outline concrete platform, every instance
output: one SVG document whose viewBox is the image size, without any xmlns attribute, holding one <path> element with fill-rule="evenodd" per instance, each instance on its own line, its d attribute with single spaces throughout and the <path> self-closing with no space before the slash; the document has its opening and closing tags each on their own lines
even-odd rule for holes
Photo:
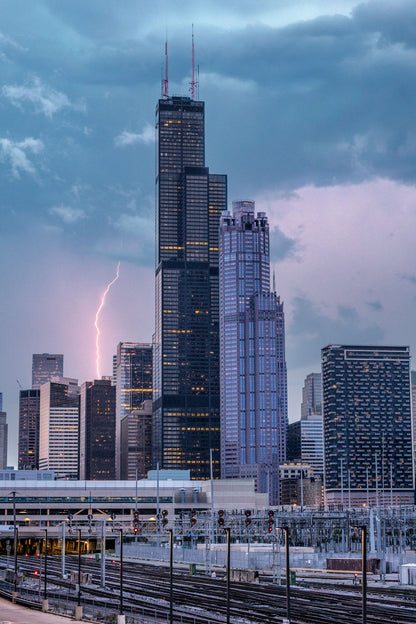
<svg viewBox="0 0 416 624">
<path fill-rule="evenodd" d="M 17 624 L 67 624 L 72 620 L 69 618 L 63 617 L 56 615 L 26 608 L 22 606 L 14 604 L 0 597 L 0 624 L 4 623 Z"/>
</svg>

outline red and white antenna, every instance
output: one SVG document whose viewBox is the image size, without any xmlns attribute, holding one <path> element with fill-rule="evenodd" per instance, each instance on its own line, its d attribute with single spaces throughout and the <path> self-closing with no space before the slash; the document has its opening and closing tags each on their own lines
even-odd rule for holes
<svg viewBox="0 0 416 624">
<path fill-rule="evenodd" d="M 193 23 L 192 25 L 192 47 L 191 68 L 191 84 L 190 82 L 191 97 L 194 101 L 195 99 L 195 90 L 198 83 L 195 79 L 194 71 L 195 69 L 194 47 L 194 40 Z"/>
<path fill-rule="evenodd" d="M 168 90 L 168 46 L 167 41 L 166 39 L 165 46 L 165 77 L 162 82 L 163 87 L 162 88 L 162 94 L 163 98 L 167 99 L 169 97 Z"/>
</svg>

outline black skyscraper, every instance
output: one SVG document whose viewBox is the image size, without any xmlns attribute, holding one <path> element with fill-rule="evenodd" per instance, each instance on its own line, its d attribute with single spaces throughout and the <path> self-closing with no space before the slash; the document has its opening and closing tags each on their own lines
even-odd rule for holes
<svg viewBox="0 0 416 624">
<path fill-rule="evenodd" d="M 210 449 L 213 449 L 214 475 L 219 476 L 220 419 L 219 414 L 219 364 L 218 237 L 220 214 L 226 208 L 227 188 L 226 175 L 212 175 L 205 166 L 204 147 L 204 104 L 187 97 L 169 97 L 159 101 L 156 112 L 157 143 L 156 200 L 157 235 L 156 250 L 156 311 L 154 357 L 154 414 L 153 461 L 165 469 L 190 469 L 193 478 L 208 478 L 210 473 Z"/>
</svg>

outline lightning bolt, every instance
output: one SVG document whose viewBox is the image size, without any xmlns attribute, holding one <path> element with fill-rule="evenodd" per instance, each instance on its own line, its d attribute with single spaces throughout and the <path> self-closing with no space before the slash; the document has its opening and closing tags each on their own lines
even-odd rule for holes
<svg viewBox="0 0 416 624">
<path fill-rule="evenodd" d="M 95 317 L 96 339 L 96 363 L 97 379 L 101 379 L 100 370 L 100 350 L 99 346 L 100 330 L 98 324 L 99 316 L 103 307 L 105 303 L 106 297 L 112 285 L 116 282 L 119 277 L 120 261 L 117 265 L 116 275 L 112 281 L 108 284 L 101 298 L 101 301 Z"/>
</svg>

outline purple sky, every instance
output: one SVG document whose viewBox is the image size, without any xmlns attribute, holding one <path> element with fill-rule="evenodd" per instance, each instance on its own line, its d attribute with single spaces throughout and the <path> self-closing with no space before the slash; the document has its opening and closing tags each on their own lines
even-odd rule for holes
<svg viewBox="0 0 416 624">
<path fill-rule="evenodd" d="M 290 419 L 299 418 L 301 389 L 305 375 L 320 368 L 320 348 L 329 343 L 403 344 L 415 349 L 416 284 L 415 217 L 416 95 L 416 3 L 412 0 L 377 0 L 362 2 L 343 0 L 231 0 L 227 3 L 211 0 L 175 3 L 164 1 L 71 0 L 16 0 L 3 6 L 0 33 L 1 82 L 0 87 L 0 181 L 2 201 L 1 242 L 0 388 L 10 427 L 9 464 L 16 463 L 18 383 L 30 387 L 33 352 L 62 352 L 65 356 L 65 374 L 83 381 L 95 376 L 95 315 L 103 291 L 121 260 L 120 277 L 110 292 L 100 318 L 103 374 L 111 374 L 112 356 L 119 340 L 151 341 L 154 323 L 154 107 L 159 96 L 165 34 L 169 40 L 170 94 L 189 94 L 191 26 L 194 22 L 197 62 L 200 67 L 200 98 L 206 101 L 206 161 L 212 173 L 228 173 L 230 199 L 251 199 L 268 214 L 272 227 L 271 246 L 278 290 L 285 303 Z"/>
</svg>

